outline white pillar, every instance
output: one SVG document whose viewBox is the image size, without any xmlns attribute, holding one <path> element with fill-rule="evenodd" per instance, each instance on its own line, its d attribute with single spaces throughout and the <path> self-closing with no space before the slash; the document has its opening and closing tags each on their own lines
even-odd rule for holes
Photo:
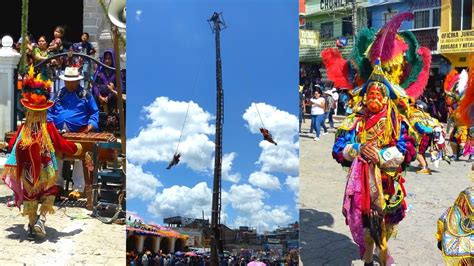
<svg viewBox="0 0 474 266">
<path fill-rule="evenodd" d="M 14 92 L 15 88 L 14 83 L 15 78 L 14 75 L 14 71 L 17 67 L 20 58 L 20 54 L 12 48 L 13 40 L 10 36 L 4 36 L 1 41 L 2 47 L 0 50 L 0 121 L 0 136 L 2 139 L 6 132 L 12 131 L 15 127 L 14 122 L 14 102 L 16 101 Z"/>
<path fill-rule="evenodd" d="M 171 238 L 171 240 L 170 253 L 175 253 L 175 248 L 176 238 L 172 237 L 174 238 Z"/>
<path fill-rule="evenodd" d="M 160 247 L 161 237 L 155 237 L 155 243 L 153 252 L 156 253 L 158 253 L 160 249 Z"/>
<path fill-rule="evenodd" d="M 137 235 L 137 250 L 140 254 L 141 253 L 143 252 L 144 242 L 145 236 L 141 235 Z"/>
</svg>

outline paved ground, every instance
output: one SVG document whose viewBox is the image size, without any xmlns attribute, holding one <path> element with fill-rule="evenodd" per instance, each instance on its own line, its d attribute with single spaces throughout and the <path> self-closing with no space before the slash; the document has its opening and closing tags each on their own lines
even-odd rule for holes
<svg viewBox="0 0 474 266">
<path fill-rule="evenodd" d="M 346 172 L 332 159 L 330 151 L 334 142 L 334 133 L 322 136 L 318 143 L 304 134 L 300 135 L 300 221 L 301 265 L 363 265 L 363 261 L 359 260 L 358 249 L 352 238 L 341 211 L 346 178 Z M 389 249 L 397 265 L 444 265 L 440 252 L 435 245 L 436 221 L 446 208 L 452 205 L 460 192 L 472 184 L 470 177 L 471 164 L 460 160 L 449 165 L 445 162 L 440 163 L 440 167 L 431 175 L 416 175 L 416 166 L 408 170 L 405 184 L 408 195 L 406 199 L 409 209 L 407 216 L 400 224 L 397 239 L 389 240 Z M 307 118 L 302 131 L 307 132 L 311 121 Z M 417 166 L 416 161 L 413 165 Z"/>
<path fill-rule="evenodd" d="M 85 208 L 77 207 L 56 208 L 56 213 L 47 217 L 46 228 L 47 236 L 45 240 L 28 241 L 26 230 L 27 218 L 20 215 L 18 208 L 7 207 L 6 202 L 11 199 L 12 193 L 4 183 L 0 180 L 0 265 L 125 265 L 125 225 L 105 224 L 89 216 L 89 212 Z"/>
</svg>

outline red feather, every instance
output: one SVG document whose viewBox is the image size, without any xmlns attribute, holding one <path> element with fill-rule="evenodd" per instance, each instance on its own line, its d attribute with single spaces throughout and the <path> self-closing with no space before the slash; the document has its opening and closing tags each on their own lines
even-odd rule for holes
<svg viewBox="0 0 474 266">
<path fill-rule="evenodd" d="M 394 56 L 395 48 L 395 40 L 397 32 L 401 25 L 403 21 L 407 20 L 411 20 L 414 18 L 414 14 L 410 12 L 403 12 L 396 15 L 382 28 L 378 32 L 370 50 L 369 55 L 370 60 L 374 63 L 377 58 L 380 58 L 383 63 L 389 60 Z"/>
<path fill-rule="evenodd" d="M 471 57 L 469 68 L 469 76 L 467 86 L 464 97 L 462 99 L 459 104 L 458 110 L 460 117 L 459 115 L 460 120 L 463 125 L 470 126 L 474 125 L 474 57 Z"/>
<path fill-rule="evenodd" d="M 321 52 L 321 56 L 324 64 L 327 70 L 327 77 L 334 83 L 334 87 L 352 89 L 352 84 L 349 80 L 349 65 L 348 61 L 344 59 L 337 49 L 333 48 L 327 48 Z"/>
<path fill-rule="evenodd" d="M 429 71 L 431 63 L 431 52 L 428 48 L 424 47 L 420 47 L 417 52 L 422 58 L 423 63 L 423 67 L 421 71 L 418 76 L 418 79 L 414 82 L 411 83 L 406 90 L 407 95 L 415 99 L 422 95 L 429 78 Z"/>
</svg>

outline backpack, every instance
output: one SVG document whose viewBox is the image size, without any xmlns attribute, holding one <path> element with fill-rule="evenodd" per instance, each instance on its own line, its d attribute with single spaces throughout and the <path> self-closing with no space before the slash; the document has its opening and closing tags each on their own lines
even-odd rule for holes
<svg viewBox="0 0 474 266">
<path fill-rule="evenodd" d="M 323 97 L 325 101 L 325 105 L 324 110 L 325 112 L 329 112 L 329 111 L 331 107 L 330 100 L 328 99 L 333 97 L 327 96 L 325 97 Z"/>
<path fill-rule="evenodd" d="M 327 111 L 328 110 L 332 108 L 334 109 L 335 107 L 335 102 L 332 96 L 330 95 L 329 94 L 326 98 Z"/>
</svg>

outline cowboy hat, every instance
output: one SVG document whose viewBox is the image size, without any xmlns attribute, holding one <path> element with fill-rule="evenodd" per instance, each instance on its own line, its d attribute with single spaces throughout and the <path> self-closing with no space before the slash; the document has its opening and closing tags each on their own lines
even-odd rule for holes
<svg viewBox="0 0 474 266">
<path fill-rule="evenodd" d="M 78 68 L 72 67 L 66 67 L 64 74 L 60 75 L 60 79 L 64 80 L 65 81 L 74 81 L 81 80 L 84 78 L 83 76 L 79 74 L 79 72 Z"/>
</svg>

